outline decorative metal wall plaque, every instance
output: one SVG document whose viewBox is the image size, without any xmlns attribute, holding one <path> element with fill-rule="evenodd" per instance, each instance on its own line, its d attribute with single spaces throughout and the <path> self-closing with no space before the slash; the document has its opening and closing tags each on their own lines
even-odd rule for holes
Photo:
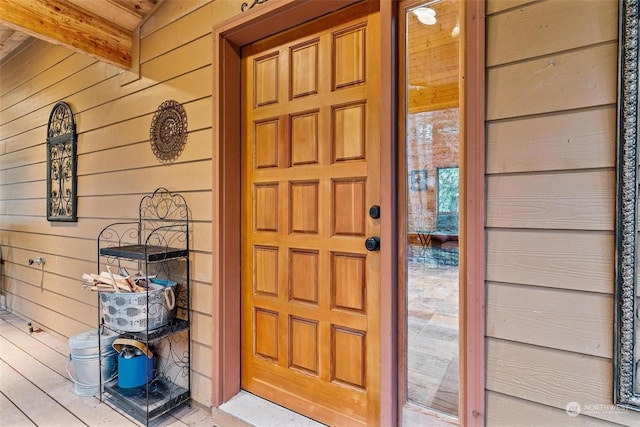
<svg viewBox="0 0 640 427">
<path fill-rule="evenodd" d="M 153 117 L 150 130 L 150 142 L 152 150 L 156 157 L 162 162 L 167 164 L 176 160 L 182 152 L 186 143 L 187 135 L 187 118 L 186 113 L 181 104 L 173 100 L 169 100 L 162 103 L 156 111 Z"/>
<path fill-rule="evenodd" d="M 614 379 L 615 401 L 618 405 L 640 411 L 640 293 L 639 289 L 640 241 L 637 234 L 640 227 L 639 205 L 640 199 L 639 191 L 640 179 L 638 168 L 640 164 L 639 109 L 639 26 L 639 0 L 620 0 L 619 5 L 619 43 L 618 128 L 616 236 L 615 330 L 615 342 Z"/>
<path fill-rule="evenodd" d="M 49 118 L 47 130 L 47 220 L 52 221 L 77 221 L 77 136 L 74 116 L 70 107 L 67 103 L 60 101 L 53 108 Z"/>
<path fill-rule="evenodd" d="M 260 4 L 267 2 L 269 0 L 252 0 L 254 1 L 250 4 L 247 2 L 243 2 L 241 6 L 241 11 L 244 12 L 251 9 L 257 5 Z"/>
</svg>

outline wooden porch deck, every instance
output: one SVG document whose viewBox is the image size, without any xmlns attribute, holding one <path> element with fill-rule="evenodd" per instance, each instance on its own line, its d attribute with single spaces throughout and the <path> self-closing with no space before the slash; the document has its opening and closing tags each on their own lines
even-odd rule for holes
<svg viewBox="0 0 640 427">
<path fill-rule="evenodd" d="M 74 383 L 68 378 L 65 367 L 69 354 L 68 341 L 39 330 L 29 335 L 25 320 L 0 309 L 0 424 L 4 426 L 35 426 L 52 427 L 63 426 L 67 427 L 80 426 L 110 426 L 127 427 L 141 425 L 136 420 L 93 397 L 84 397 L 74 394 Z M 248 424 L 222 411 L 214 410 L 211 414 L 197 408 L 186 405 L 167 414 L 155 425 L 176 427 L 185 426 L 248 427 Z"/>
</svg>

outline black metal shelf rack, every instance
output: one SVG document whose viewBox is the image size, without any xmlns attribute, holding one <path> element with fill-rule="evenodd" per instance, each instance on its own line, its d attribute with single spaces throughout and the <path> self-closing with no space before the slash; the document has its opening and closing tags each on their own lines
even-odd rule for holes
<svg viewBox="0 0 640 427">
<path fill-rule="evenodd" d="M 149 287 L 146 293 L 146 319 L 137 319 L 145 326 L 134 330 L 107 324 L 99 297 L 98 312 L 100 328 L 108 328 L 124 338 L 134 339 L 144 344 L 156 354 L 153 379 L 138 387 L 122 388 L 116 379 L 105 384 L 100 391 L 100 399 L 126 412 L 145 425 L 151 425 L 169 411 L 190 401 L 191 375 L 190 359 L 191 347 L 190 324 L 189 209 L 183 195 L 169 192 L 166 188 L 158 188 L 154 193 L 141 197 L 138 221 L 114 223 L 104 228 L 98 236 L 98 269 L 107 268 L 127 272 L 134 268 L 148 283 L 151 277 L 176 283 L 175 309 L 167 323 L 151 329 Z M 135 313 L 136 307 L 130 307 Z"/>
</svg>

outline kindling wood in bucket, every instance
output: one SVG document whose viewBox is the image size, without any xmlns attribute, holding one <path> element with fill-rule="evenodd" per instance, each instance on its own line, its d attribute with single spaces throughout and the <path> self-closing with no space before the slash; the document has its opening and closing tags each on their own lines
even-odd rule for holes
<svg viewBox="0 0 640 427">
<path fill-rule="evenodd" d="M 131 283 L 130 278 L 109 273 L 83 275 L 84 280 L 91 283 L 91 289 L 99 292 L 99 297 L 104 324 L 108 327 L 125 332 L 140 332 L 160 328 L 170 322 L 175 306 L 175 294 L 174 287 L 177 282 L 153 278 L 149 278 L 149 284 L 144 279 L 144 287 Z"/>
</svg>

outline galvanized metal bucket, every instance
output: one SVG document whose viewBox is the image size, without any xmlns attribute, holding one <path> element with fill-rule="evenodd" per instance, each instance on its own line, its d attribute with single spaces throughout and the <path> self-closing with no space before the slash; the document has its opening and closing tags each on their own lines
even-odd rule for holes
<svg viewBox="0 0 640 427">
<path fill-rule="evenodd" d="M 109 330 L 105 330 L 100 337 L 101 359 L 98 350 L 98 330 L 93 330 L 70 337 L 69 341 L 69 345 L 71 352 L 67 362 L 66 369 L 70 379 L 74 382 L 74 393 L 80 396 L 93 396 L 100 393 L 100 372 L 102 377 L 102 385 L 113 379 L 117 376 L 117 353 L 112 347 L 113 342 L 119 335 Z M 69 370 L 69 363 L 73 361 L 73 375 Z"/>
</svg>

